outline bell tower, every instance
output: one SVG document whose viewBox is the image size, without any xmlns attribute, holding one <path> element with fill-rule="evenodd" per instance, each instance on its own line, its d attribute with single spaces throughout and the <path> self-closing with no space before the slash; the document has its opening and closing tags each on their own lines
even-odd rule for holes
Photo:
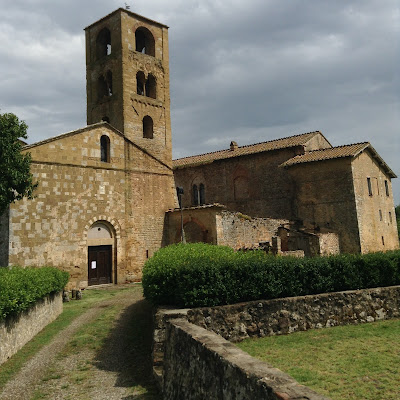
<svg viewBox="0 0 400 400">
<path fill-rule="evenodd" d="M 170 115 L 169 61 L 168 48 L 168 27 L 127 10 L 120 8 L 86 28 L 87 121 L 88 125 L 102 121 L 106 121 L 122 132 L 124 136 L 146 150 L 155 157 L 170 165 L 172 161 L 171 126 Z"/>
</svg>

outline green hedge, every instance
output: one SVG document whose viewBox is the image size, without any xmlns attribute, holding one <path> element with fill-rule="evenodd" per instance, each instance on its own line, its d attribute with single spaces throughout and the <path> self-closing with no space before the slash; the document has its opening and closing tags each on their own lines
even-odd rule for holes
<svg viewBox="0 0 400 400">
<path fill-rule="evenodd" d="M 261 299 L 268 299 L 364 288 L 395 285 L 400 284 L 400 251 L 362 255 L 344 255 L 309 258 L 275 257 L 261 251 L 247 252 L 235 252 L 228 247 L 214 246 L 201 243 L 172 245 L 159 250 L 146 262 L 143 272 L 144 296 L 154 303 L 160 305 L 170 305 L 182 307 L 211 306 Z"/>
<path fill-rule="evenodd" d="M 29 308 L 39 300 L 51 293 L 62 290 L 67 283 L 69 278 L 69 274 L 53 267 L 45 267 L 37 268 L 29 267 L 25 268 L 17 267 L 7 268 L 0 268 L 0 321 L 10 315 L 17 314 Z"/>
</svg>

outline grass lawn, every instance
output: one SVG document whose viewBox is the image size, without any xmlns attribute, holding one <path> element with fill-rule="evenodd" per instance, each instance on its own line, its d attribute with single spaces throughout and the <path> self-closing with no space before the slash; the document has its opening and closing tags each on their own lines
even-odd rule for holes
<svg viewBox="0 0 400 400">
<path fill-rule="evenodd" d="M 400 319 L 356 325 L 352 325 L 295 333 L 283 336 L 277 336 L 255 339 L 247 339 L 236 345 L 249 354 L 278 368 L 295 378 L 298 382 L 311 388 L 321 394 L 337 400 L 356 399 L 375 400 L 379 399 L 392 400 L 400 399 Z"/>
</svg>

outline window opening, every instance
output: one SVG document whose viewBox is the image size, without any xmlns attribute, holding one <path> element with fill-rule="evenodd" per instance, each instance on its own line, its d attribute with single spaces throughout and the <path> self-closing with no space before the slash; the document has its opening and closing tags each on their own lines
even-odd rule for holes
<svg viewBox="0 0 400 400">
<path fill-rule="evenodd" d="M 102 121 L 110 123 L 110 121 L 109 117 L 105 116 L 102 118 Z"/>
<path fill-rule="evenodd" d="M 382 245 L 385 246 L 384 236 L 381 237 L 382 241 Z"/>
<path fill-rule="evenodd" d="M 144 54 L 150 55 L 154 57 L 155 55 L 155 42 L 154 38 L 152 34 L 147 28 L 141 27 L 136 30 L 135 35 L 136 47 L 136 51 L 137 51 Z"/>
<path fill-rule="evenodd" d="M 390 211 L 389 213 L 389 219 L 391 225 L 392 223 L 392 215 Z"/>
<path fill-rule="evenodd" d="M 380 221 L 384 220 L 383 219 L 382 210 L 379 210 L 379 213 Z"/>
<path fill-rule="evenodd" d="M 205 188 L 204 184 L 201 183 L 199 186 L 199 203 L 200 205 L 204 205 L 205 203 Z"/>
<path fill-rule="evenodd" d="M 104 135 L 100 137 L 101 156 L 101 162 L 110 162 L 110 140 L 108 136 Z"/>
<path fill-rule="evenodd" d="M 149 116 L 145 116 L 143 119 L 143 137 L 145 138 L 152 139 L 153 137 L 153 121 L 151 117 Z"/>
<path fill-rule="evenodd" d="M 145 81 L 145 76 L 143 72 L 142 71 L 138 71 L 136 75 L 137 85 L 137 94 L 142 95 L 144 95 Z"/>
<path fill-rule="evenodd" d="M 195 184 L 192 189 L 193 193 L 193 205 L 197 206 L 198 204 L 199 206 L 199 194 L 197 185 Z"/>
<path fill-rule="evenodd" d="M 386 180 L 384 181 L 385 187 L 386 196 L 389 196 L 389 190 L 388 181 Z"/>
<path fill-rule="evenodd" d="M 156 80 L 154 76 L 150 74 L 149 75 L 145 85 L 145 94 L 146 96 L 151 98 L 156 99 Z"/>
<path fill-rule="evenodd" d="M 106 28 L 103 28 L 99 33 L 96 39 L 96 53 L 97 59 L 110 55 L 112 46 L 111 45 L 111 35 L 110 31 Z"/>
<path fill-rule="evenodd" d="M 112 83 L 112 75 L 111 71 L 108 71 L 106 75 L 107 90 L 107 94 L 108 96 L 112 96 L 113 92 Z"/>
<path fill-rule="evenodd" d="M 369 196 L 372 196 L 373 195 L 372 190 L 371 179 L 369 176 L 367 179 L 368 190 Z"/>
</svg>

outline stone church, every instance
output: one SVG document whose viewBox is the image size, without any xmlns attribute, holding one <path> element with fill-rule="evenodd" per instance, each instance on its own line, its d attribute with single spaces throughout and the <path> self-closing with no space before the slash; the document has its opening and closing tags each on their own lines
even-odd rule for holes
<svg viewBox="0 0 400 400">
<path fill-rule="evenodd" d="M 35 199 L 15 202 L 1 218 L 0 245 L 0 265 L 55 265 L 71 273 L 70 287 L 75 287 L 140 280 L 143 263 L 160 247 L 180 241 L 183 235 L 187 241 L 201 241 L 241 248 L 268 246 L 276 253 L 319 255 L 341 252 L 369 252 L 399 248 L 391 183 L 396 176 L 368 142 L 335 147 L 318 131 L 246 146 L 239 146 L 233 141 L 226 150 L 179 159 L 172 161 L 168 42 L 168 27 L 124 9 L 120 8 L 86 28 L 87 127 L 23 147 L 32 157 L 32 172 L 39 184 Z M 178 207 L 176 186 L 183 187 L 182 212 Z"/>
</svg>

